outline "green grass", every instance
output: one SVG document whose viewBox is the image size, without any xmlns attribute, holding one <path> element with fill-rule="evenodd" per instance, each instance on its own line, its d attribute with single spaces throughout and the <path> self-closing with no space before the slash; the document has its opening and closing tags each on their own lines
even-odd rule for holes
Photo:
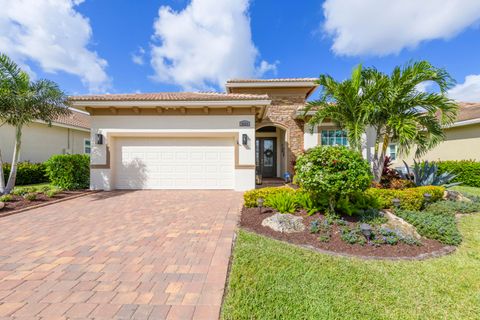
<svg viewBox="0 0 480 320">
<path fill-rule="evenodd" d="M 458 191 L 458 192 L 472 195 L 480 197 L 480 188 L 476 187 L 463 186 L 459 185 L 461 186 L 456 186 L 449 188 L 451 190 Z"/>
<path fill-rule="evenodd" d="M 459 227 L 464 237 L 464 241 L 455 253 L 441 258 L 419 261 L 366 261 L 358 259 L 334 257 L 309 251 L 287 244 L 244 231 L 240 231 L 234 251 L 234 257 L 227 296 L 222 310 L 222 319 L 389 319 L 478 319 L 480 312 L 480 213 L 460 218 Z"/>
</svg>

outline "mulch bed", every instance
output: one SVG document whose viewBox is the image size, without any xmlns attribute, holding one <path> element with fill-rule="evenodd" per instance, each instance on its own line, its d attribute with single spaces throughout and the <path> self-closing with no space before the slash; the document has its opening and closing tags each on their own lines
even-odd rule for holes
<svg viewBox="0 0 480 320">
<path fill-rule="evenodd" d="M 379 246 L 354 244 L 349 244 L 343 241 L 340 237 L 340 226 L 332 225 L 332 235 L 329 242 L 322 242 L 318 240 L 319 235 L 310 233 L 310 222 L 323 216 L 319 214 L 309 216 L 304 212 L 300 211 L 295 213 L 296 216 L 301 216 L 306 227 L 304 232 L 290 233 L 283 233 L 277 232 L 267 227 L 263 227 L 261 224 L 264 219 L 276 213 L 272 209 L 264 208 L 261 214 L 259 208 L 248 208 L 244 207 L 242 211 L 240 225 L 247 230 L 276 239 L 303 246 L 310 246 L 322 250 L 329 251 L 335 253 L 367 257 L 385 257 L 390 258 L 403 257 L 415 257 L 420 255 L 439 251 L 447 246 L 437 241 L 428 239 L 421 239 L 421 245 L 410 245 L 400 242 L 396 245 L 383 245 Z M 346 216 L 345 215 L 344 219 L 350 223 L 357 222 L 355 218 Z"/>
<path fill-rule="evenodd" d="M 90 193 L 90 190 L 77 190 L 75 191 L 63 191 L 50 198 L 46 196 L 46 195 L 42 193 L 38 193 L 36 199 L 32 201 L 27 200 L 20 196 L 13 195 L 13 201 L 5 202 L 5 206 L 0 212 L 0 216 L 9 212 L 18 210 L 34 206 L 67 198 L 75 196 L 86 193 Z"/>
</svg>

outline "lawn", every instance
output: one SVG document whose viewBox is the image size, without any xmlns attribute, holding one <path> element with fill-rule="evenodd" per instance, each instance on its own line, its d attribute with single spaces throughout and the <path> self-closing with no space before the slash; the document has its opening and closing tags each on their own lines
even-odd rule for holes
<svg viewBox="0 0 480 320">
<path fill-rule="evenodd" d="M 235 249 L 228 291 L 222 311 L 222 319 L 478 319 L 480 312 L 480 213 L 460 218 L 459 227 L 465 240 L 454 254 L 440 258 L 423 261 L 368 261 L 357 259 L 334 257 L 305 250 L 294 246 L 244 231 L 239 232 Z"/>
</svg>

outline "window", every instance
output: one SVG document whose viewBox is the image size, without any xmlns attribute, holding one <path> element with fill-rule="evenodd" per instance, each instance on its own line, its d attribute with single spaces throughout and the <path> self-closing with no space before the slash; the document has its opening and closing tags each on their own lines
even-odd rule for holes
<svg viewBox="0 0 480 320">
<path fill-rule="evenodd" d="M 321 133 L 321 144 L 324 145 L 328 145 L 332 146 L 335 145 L 339 145 L 348 146 L 348 142 L 345 130 L 322 130 Z"/>
<path fill-rule="evenodd" d="M 91 143 L 89 139 L 84 139 L 84 153 L 86 154 L 90 154 L 91 152 Z"/>
<path fill-rule="evenodd" d="M 389 144 L 388 153 L 391 160 L 396 160 L 397 156 L 397 145 L 395 144 Z"/>
</svg>

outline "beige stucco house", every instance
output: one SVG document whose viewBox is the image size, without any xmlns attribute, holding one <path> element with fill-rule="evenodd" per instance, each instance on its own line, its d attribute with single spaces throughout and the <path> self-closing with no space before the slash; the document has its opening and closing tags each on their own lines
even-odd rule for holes
<svg viewBox="0 0 480 320">
<path fill-rule="evenodd" d="M 306 101 L 317 87 L 314 78 L 298 78 L 294 79 L 232 80 L 226 82 L 226 93 L 191 93 L 187 92 L 95 95 L 70 97 L 75 108 L 87 111 L 91 116 L 91 188 L 108 190 L 115 189 L 226 189 L 245 190 L 254 188 L 256 174 L 266 178 L 284 177 L 285 173 L 292 173 L 296 157 L 305 150 L 320 144 L 327 145 L 347 144 L 347 140 L 344 132 L 331 123 L 325 123 L 311 133 L 302 116 Z M 454 131 L 463 126 L 451 127 L 451 140 L 455 140 Z M 472 152 L 465 151 L 463 157 L 472 159 Z M 468 133 L 461 136 L 468 140 Z M 450 148 L 448 141 L 444 144 Z"/>
<path fill-rule="evenodd" d="M 81 154 L 90 152 L 90 119 L 89 115 L 83 112 L 72 110 L 71 116 L 63 116 L 53 121 L 51 126 L 39 121 L 34 122 L 24 127 L 22 131 L 22 146 L 20 154 L 20 161 L 29 161 L 35 163 L 43 162 L 47 160 L 54 154 L 63 154 L 70 153 Z M 2 125 L 0 128 L 0 149 L 2 152 L 3 161 L 8 162 L 12 161 L 15 139 L 15 131 L 13 127 L 8 125 Z"/>
</svg>

